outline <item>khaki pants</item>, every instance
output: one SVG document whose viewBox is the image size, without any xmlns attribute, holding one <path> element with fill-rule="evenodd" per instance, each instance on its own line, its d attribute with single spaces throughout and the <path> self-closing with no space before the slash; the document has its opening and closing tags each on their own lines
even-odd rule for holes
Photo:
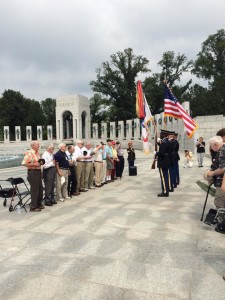
<svg viewBox="0 0 225 300">
<path fill-rule="evenodd" d="M 94 178 L 93 169 L 93 162 L 85 162 L 84 165 L 84 187 L 87 188 L 93 187 L 93 176 Z"/>
<path fill-rule="evenodd" d="M 106 160 L 103 160 L 102 165 L 102 176 L 101 174 L 102 180 L 101 178 L 103 184 L 104 182 L 105 184 L 106 178 L 106 172 L 107 168 L 106 164 Z"/>
<path fill-rule="evenodd" d="M 68 175 L 69 171 L 68 170 L 60 169 L 60 170 L 65 178 L 65 181 L 63 185 L 61 185 L 61 177 L 58 173 L 57 171 L 56 175 L 56 196 L 57 200 L 68 197 L 67 191 L 68 185 Z"/>
<path fill-rule="evenodd" d="M 95 167 L 95 184 L 96 186 L 100 186 L 102 182 L 102 168 L 103 168 L 102 164 L 103 166 L 102 162 L 96 162 L 94 163 Z"/>
<path fill-rule="evenodd" d="M 220 208 L 225 208 L 225 194 L 222 190 L 221 187 L 216 187 L 216 191 L 215 196 L 214 203 L 217 209 Z"/>
<path fill-rule="evenodd" d="M 76 174 L 77 182 L 76 190 L 78 193 L 80 189 L 84 189 L 84 170 L 85 166 L 84 164 L 86 163 L 82 162 L 77 162 L 76 170 Z"/>
</svg>

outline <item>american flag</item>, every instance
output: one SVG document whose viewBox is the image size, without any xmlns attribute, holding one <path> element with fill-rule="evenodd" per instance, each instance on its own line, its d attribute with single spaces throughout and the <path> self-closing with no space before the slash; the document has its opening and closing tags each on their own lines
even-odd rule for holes
<svg viewBox="0 0 225 300">
<path fill-rule="evenodd" d="M 169 116 L 182 119 L 184 123 L 185 129 L 187 133 L 189 139 L 191 138 L 198 127 L 197 123 L 189 116 L 172 92 L 167 84 L 168 83 L 164 83 L 164 116 Z"/>
</svg>

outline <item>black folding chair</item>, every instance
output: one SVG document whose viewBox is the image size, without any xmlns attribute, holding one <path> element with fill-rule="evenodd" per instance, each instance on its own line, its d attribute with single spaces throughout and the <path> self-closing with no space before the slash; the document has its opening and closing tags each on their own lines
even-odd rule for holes
<svg viewBox="0 0 225 300">
<path fill-rule="evenodd" d="M 27 211 L 25 206 L 30 204 L 27 203 L 30 201 L 31 197 L 30 189 L 28 187 L 23 178 L 19 177 L 17 178 L 13 178 L 10 180 L 11 184 L 15 190 L 15 194 L 14 196 L 18 197 L 18 201 L 15 206 L 14 206 L 12 210 L 15 210 L 17 206 L 21 205 L 20 206 L 21 208 L 25 208 L 24 209 L 27 213 Z"/>
<path fill-rule="evenodd" d="M 9 208 L 10 213 L 13 209 L 12 208 L 12 203 L 14 199 L 15 193 L 16 193 L 15 188 L 3 188 L 1 184 L 0 185 L 0 197 L 4 199 L 3 204 L 3 206 L 6 206 L 7 202 L 7 198 L 11 198 L 10 206 L 9 207 Z M 12 178 L 9 178 L 5 180 L 0 180 L 1 181 L 9 181 L 7 182 L 11 181 Z"/>
</svg>

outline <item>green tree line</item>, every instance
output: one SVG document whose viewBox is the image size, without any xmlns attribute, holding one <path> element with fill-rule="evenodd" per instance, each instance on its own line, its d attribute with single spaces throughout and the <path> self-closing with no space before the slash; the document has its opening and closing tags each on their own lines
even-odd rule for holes
<svg viewBox="0 0 225 300">
<path fill-rule="evenodd" d="M 163 82 L 165 78 L 172 89 L 174 94 L 181 103 L 184 101 L 190 101 L 191 113 L 192 117 L 203 115 L 223 114 L 225 109 L 224 100 L 225 102 L 225 32 L 222 28 L 214 34 L 209 36 L 203 43 L 195 61 L 189 60 L 185 54 L 176 54 L 172 51 L 168 51 L 164 53 L 158 65 L 161 70 L 157 73 L 151 73 L 149 66 L 149 60 L 143 56 L 135 55 L 131 48 L 126 49 L 122 52 L 118 52 L 110 56 L 110 60 L 102 63 L 101 67 L 95 70 L 97 79 L 90 82 L 94 94 L 90 104 L 92 122 L 98 123 L 109 120 L 113 121 L 131 119 L 136 117 L 135 105 L 136 101 L 136 82 L 139 74 L 147 75 L 143 81 L 143 89 L 150 108 L 153 115 L 163 111 L 164 98 L 163 91 Z M 187 74 L 193 74 L 202 81 L 203 85 L 197 84 L 193 84 L 191 79 L 184 82 L 183 74 L 187 72 L 185 78 L 188 78 Z"/>
<path fill-rule="evenodd" d="M 10 138 L 11 140 L 15 139 L 15 126 L 21 126 L 21 135 L 22 139 L 26 139 L 26 126 L 32 126 L 32 138 L 35 139 L 37 138 L 37 125 L 43 126 L 43 137 L 47 139 L 47 125 L 53 125 L 53 136 L 55 136 L 55 127 L 56 121 L 55 112 L 56 102 L 54 99 L 48 98 L 40 102 L 35 100 L 26 98 L 19 92 L 11 90 L 5 90 L 2 95 L 0 99 L 0 138 L 3 139 L 3 126 L 9 126 L 10 132 Z"/>
</svg>

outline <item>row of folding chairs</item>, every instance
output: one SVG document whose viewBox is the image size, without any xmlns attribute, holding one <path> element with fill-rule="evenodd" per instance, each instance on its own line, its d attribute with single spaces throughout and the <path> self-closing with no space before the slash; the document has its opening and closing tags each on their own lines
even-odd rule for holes
<svg viewBox="0 0 225 300">
<path fill-rule="evenodd" d="M 29 204 L 31 197 L 30 189 L 22 177 L 19 177 L 15 178 L 9 178 L 5 180 L 0 180 L 0 198 L 3 198 L 3 206 L 7 206 L 7 199 L 10 199 L 9 210 L 11 212 L 15 210 L 19 207 L 27 212 L 26 208 Z M 4 188 L 2 182 L 6 182 L 8 183 L 6 184 L 11 186 L 9 187 Z"/>
</svg>

